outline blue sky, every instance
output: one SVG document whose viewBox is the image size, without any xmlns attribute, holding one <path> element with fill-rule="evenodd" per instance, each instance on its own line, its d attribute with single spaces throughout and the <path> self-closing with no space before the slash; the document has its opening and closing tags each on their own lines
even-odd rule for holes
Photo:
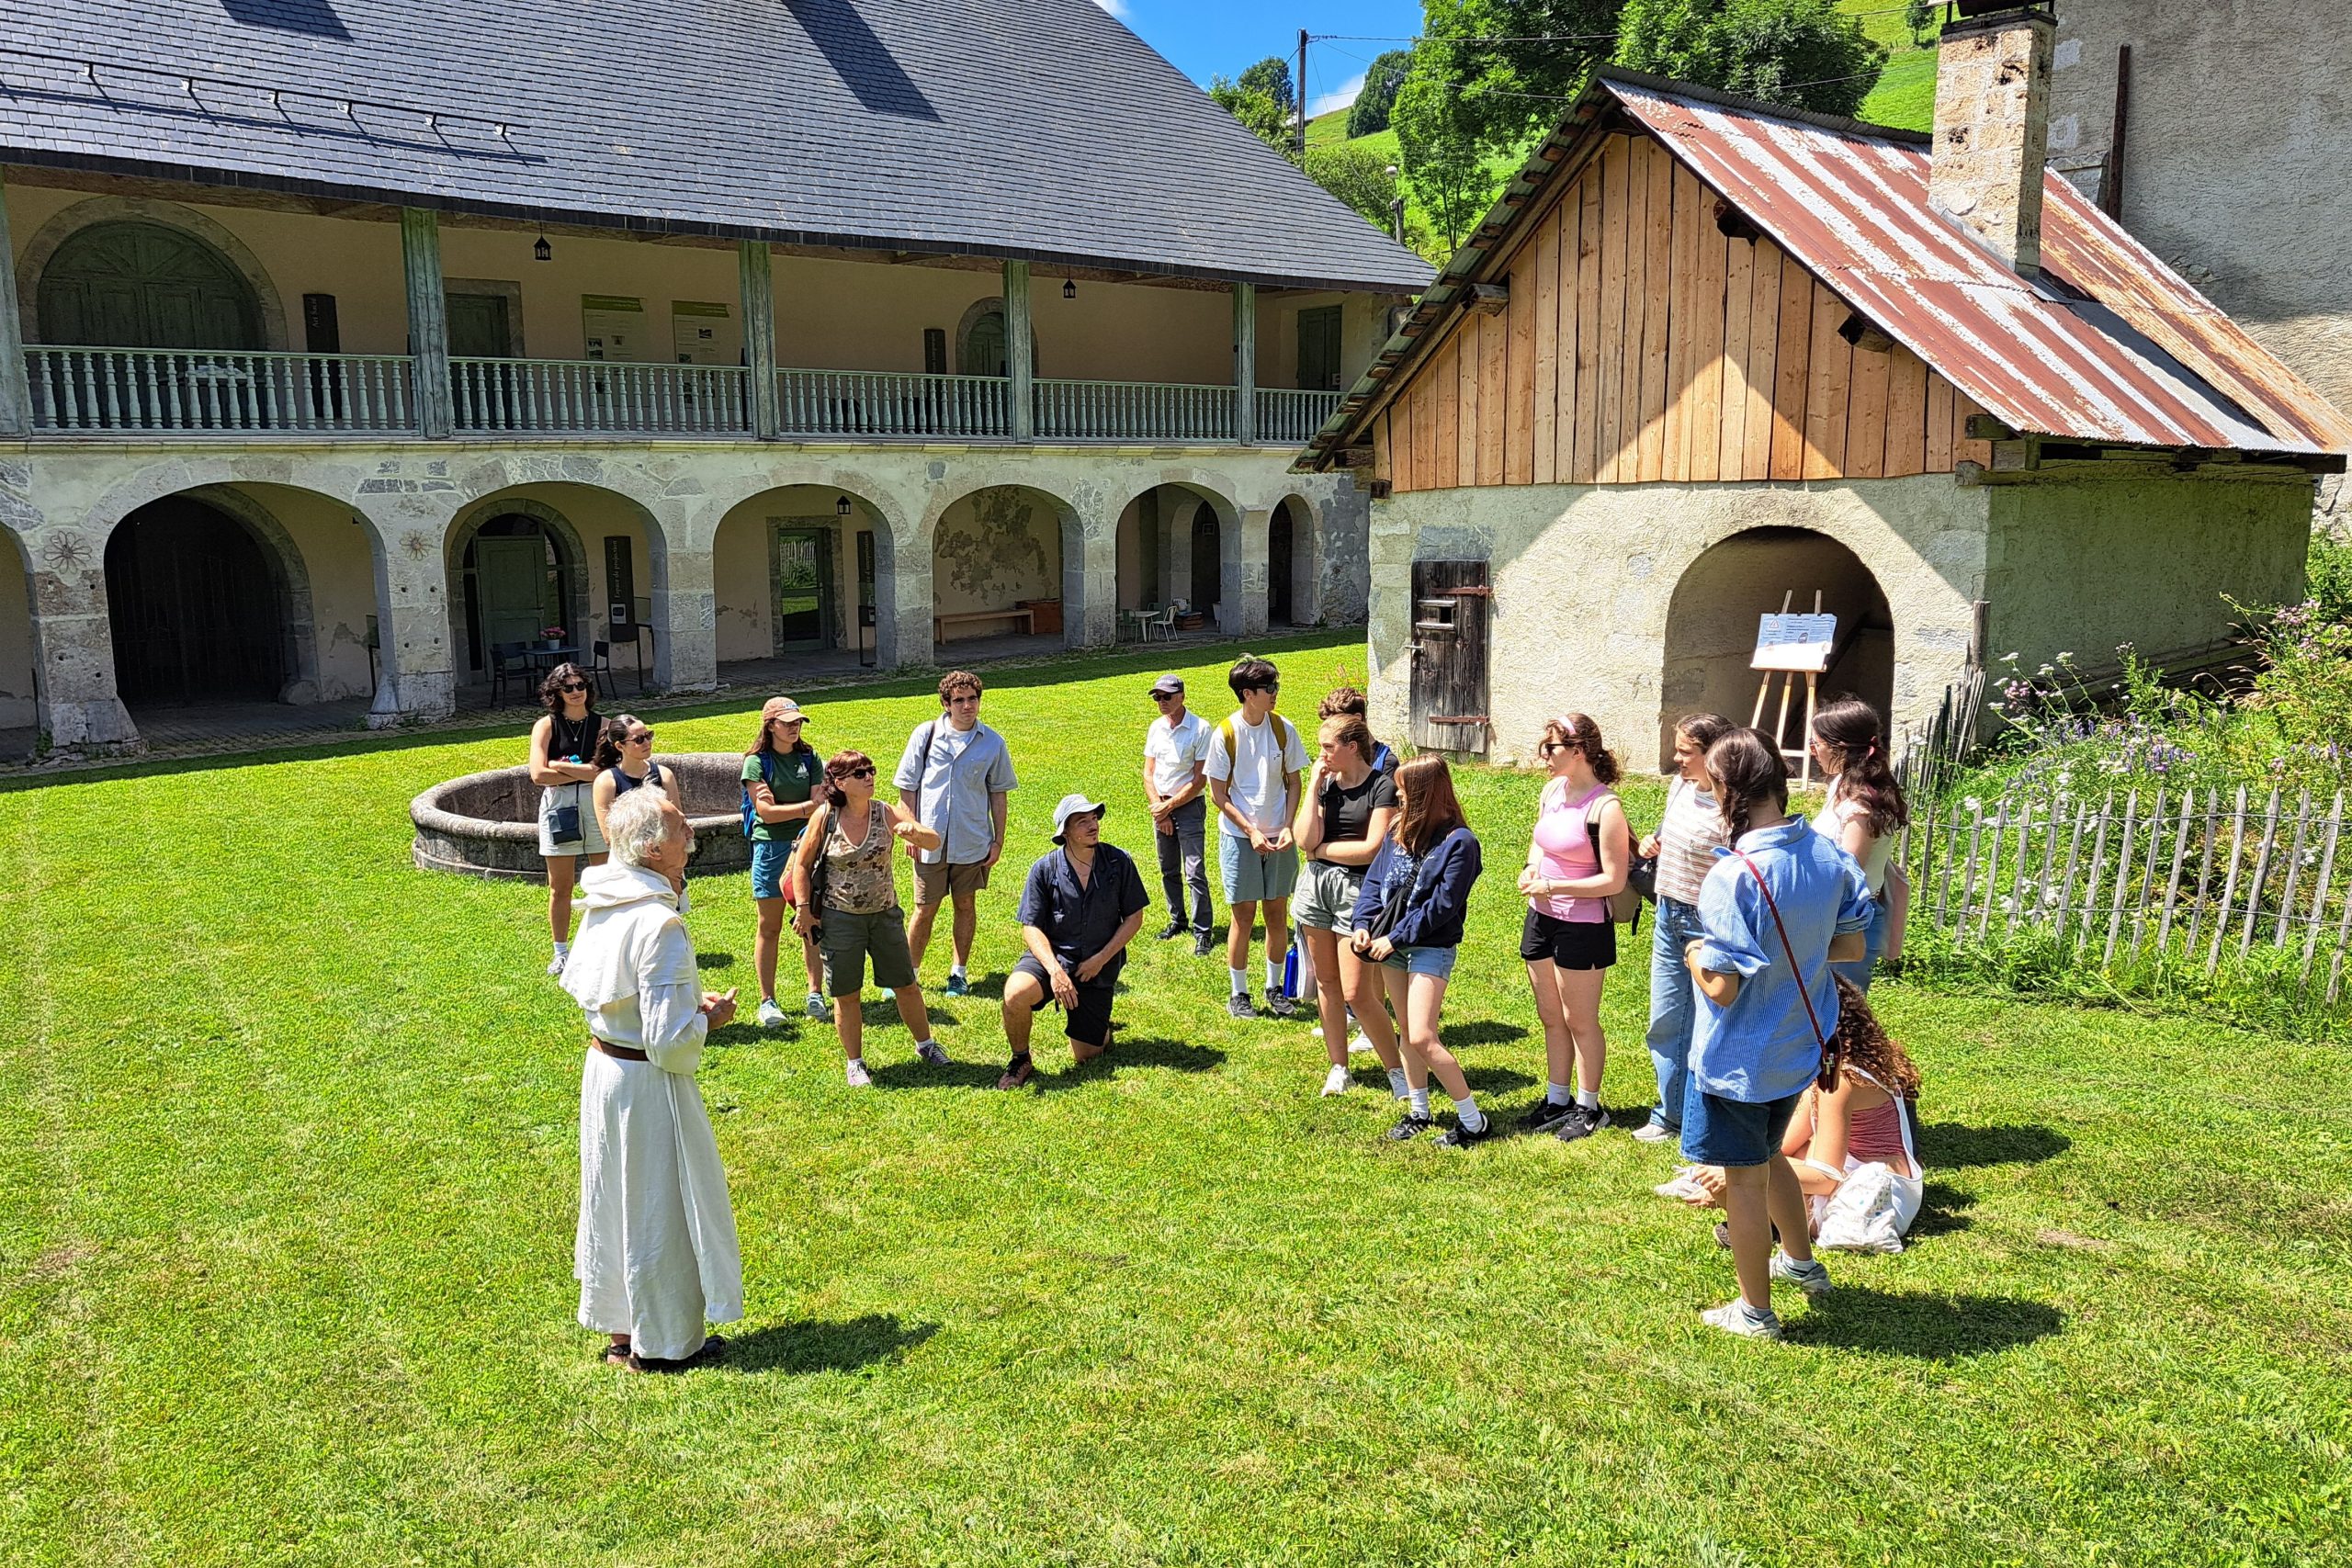
<svg viewBox="0 0 2352 1568">
<path fill-rule="evenodd" d="M 1298 28 L 1316 34 L 1411 36 L 1422 19 L 1419 0 L 1293 0 L 1270 6 L 1266 0 L 1097 0 L 1195 81 L 1204 85 L 1216 74 L 1232 75 L 1268 54 L 1295 55 Z M 1402 43 L 1349 39 L 1310 44 L 1307 91 L 1310 110 L 1319 113 L 1351 101 L 1370 59 Z"/>
</svg>

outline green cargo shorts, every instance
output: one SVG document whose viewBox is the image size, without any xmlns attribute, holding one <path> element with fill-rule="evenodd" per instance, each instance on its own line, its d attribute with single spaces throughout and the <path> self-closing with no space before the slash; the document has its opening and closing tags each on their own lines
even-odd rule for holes
<svg viewBox="0 0 2352 1568">
<path fill-rule="evenodd" d="M 861 993 L 869 959 L 874 984 L 890 991 L 917 982 L 908 943 L 902 910 L 896 904 L 872 914 L 850 913 L 829 908 L 823 911 L 819 938 L 828 995 L 835 998 L 854 997 Z"/>
</svg>

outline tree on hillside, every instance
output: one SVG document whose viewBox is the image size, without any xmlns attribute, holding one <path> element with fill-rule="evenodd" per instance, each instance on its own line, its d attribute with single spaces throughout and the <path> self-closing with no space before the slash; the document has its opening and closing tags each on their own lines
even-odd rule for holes
<svg viewBox="0 0 2352 1568">
<path fill-rule="evenodd" d="M 1270 56 L 1247 68 L 1239 76 L 1238 85 L 1244 90 L 1262 93 L 1284 113 L 1292 112 L 1297 105 L 1289 62 L 1280 56 Z"/>
<path fill-rule="evenodd" d="M 1868 38 L 1858 19 L 1838 10 L 1832 0 L 1626 0 L 1616 62 L 1636 70 L 1709 85 L 1793 108 L 1851 117 L 1870 92 L 1887 57 L 1887 50 Z"/>
<path fill-rule="evenodd" d="M 1393 125 L 1397 133 L 1405 179 L 1429 216 L 1449 256 L 1498 195 L 1497 182 L 1487 174 L 1476 132 L 1461 111 L 1459 96 L 1441 81 L 1424 74 L 1419 64 L 1399 91 Z"/>
<path fill-rule="evenodd" d="M 1345 132 L 1351 140 L 1389 130 L 1395 98 L 1411 67 L 1413 57 L 1410 50 L 1387 51 L 1374 59 L 1367 69 L 1363 88 L 1349 111 Z"/>
<path fill-rule="evenodd" d="M 1295 156 L 1287 111 L 1261 88 L 1251 88 L 1220 75 L 1213 80 L 1209 92 L 1211 98 L 1233 116 L 1247 129 L 1287 157 Z"/>
<path fill-rule="evenodd" d="M 1923 35 L 1933 27 L 1938 7 L 1934 0 L 1909 0 L 1905 15 L 1905 23 L 1915 47 L 1923 44 Z"/>
<path fill-rule="evenodd" d="M 1318 185 L 1385 231 L 1392 225 L 1391 204 L 1397 192 L 1397 180 L 1385 158 L 1367 147 L 1343 142 L 1308 148 L 1304 170 Z"/>
</svg>

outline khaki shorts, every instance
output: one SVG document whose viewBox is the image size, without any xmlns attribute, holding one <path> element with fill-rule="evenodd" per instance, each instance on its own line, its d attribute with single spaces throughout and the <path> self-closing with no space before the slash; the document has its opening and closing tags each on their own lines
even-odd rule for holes
<svg viewBox="0 0 2352 1568">
<path fill-rule="evenodd" d="M 968 896 L 988 887 L 990 867 L 986 861 L 954 864 L 941 862 L 917 862 L 915 865 L 915 902 L 918 908 L 937 904 L 945 895 Z"/>
</svg>

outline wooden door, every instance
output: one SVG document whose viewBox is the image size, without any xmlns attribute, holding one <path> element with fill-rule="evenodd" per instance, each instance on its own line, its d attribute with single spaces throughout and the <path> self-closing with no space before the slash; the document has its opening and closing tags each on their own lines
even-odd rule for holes
<svg viewBox="0 0 2352 1568">
<path fill-rule="evenodd" d="M 264 549 L 239 523 L 200 503 L 176 496 L 139 510 L 115 530 L 105 549 L 105 568 L 118 690 L 128 703 L 277 699 L 288 671 L 281 597 Z"/>
<path fill-rule="evenodd" d="M 1415 561 L 1412 570 L 1412 628 L 1409 697 L 1410 739 L 1417 749 L 1485 755 L 1488 749 L 1490 727 L 1488 702 L 1488 613 L 1492 597 L 1486 561 Z"/>
<path fill-rule="evenodd" d="M 1341 308 L 1334 306 L 1303 310 L 1297 313 L 1297 385 L 1300 389 L 1336 390 L 1340 389 Z"/>
<path fill-rule="evenodd" d="M 831 528 L 779 527 L 775 536 L 775 649 L 778 652 L 819 650 L 831 646 L 834 616 L 831 584 L 832 534 Z"/>
<path fill-rule="evenodd" d="M 544 540 L 535 536 L 477 537 L 473 546 L 483 635 L 487 644 L 536 641 L 549 624 L 544 601 L 548 575 Z M 487 667 L 486 647 L 481 662 Z"/>
<path fill-rule="evenodd" d="M 449 355 L 460 358 L 491 358 L 510 356 L 512 344 L 508 299 L 502 295 L 453 291 L 446 296 Z"/>
<path fill-rule="evenodd" d="M 228 260 L 195 235 L 158 224 L 129 221 L 96 224 L 69 237 L 46 265 L 37 289 L 42 335 L 51 343 L 80 345 L 181 349 L 258 350 L 263 344 L 259 309 L 252 289 Z"/>
</svg>

